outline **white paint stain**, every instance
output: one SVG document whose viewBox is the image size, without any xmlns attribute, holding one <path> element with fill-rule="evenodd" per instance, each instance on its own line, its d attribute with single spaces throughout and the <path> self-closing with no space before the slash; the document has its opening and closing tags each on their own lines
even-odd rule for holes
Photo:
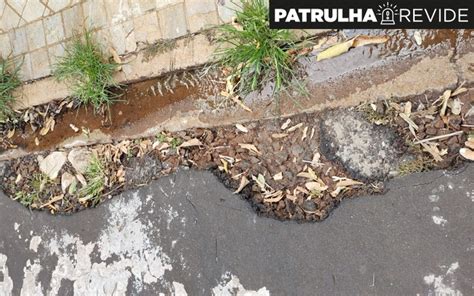
<svg viewBox="0 0 474 296">
<path fill-rule="evenodd" d="M 14 230 L 17 232 L 19 232 L 19 227 L 20 225 L 19 224 L 15 222 L 14 225 Z"/>
<path fill-rule="evenodd" d="M 266 287 L 263 287 L 256 291 L 254 290 L 249 290 L 245 289 L 243 285 L 240 282 L 239 278 L 227 271 L 221 278 L 220 283 L 214 288 L 212 290 L 213 295 L 218 296 L 269 296 L 270 294 Z"/>
<path fill-rule="evenodd" d="M 174 296 L 186 296 L 188 295 L 185 289 L 184 285 L 178 282 L 172 282 L 173 286 Z"/>
<path fill-rule="evenodd" d="M 38 246 L 40 245 L 41 241 L 41 237 L 39 236 L 33 236 L 30 241 L 30 245 L 29 246 L 30 250 L 31 250 L 36 253 L 38 250 Z"/>
<path fill-rule="evenodd" d="M 73 281 L 74 295 L 125 295 L 130 282 L 133 286 L 134 290 L 138 293 L 143 290 L 144 285 L 158 284 L 167 290 L 171 289 L 171 285 L 163 279 L 166 271 L 172 270 L 171 259 L 163 253 L 162 248 L 151 241 L 155 228 L 149 228 L 149 223 L 140 214 L 142 202 L 136 192 L 130 199 L 118 199 L 112 203 L 108 204 L 108 213 L 107 226 L 101 232 L 96 242 L 84 242 L 79 236 L 64 232 L 59 234 L 52 231 L 46 231 L 42 238 L 33 237 L 30 243 L 30 248 L 36 252 L 38 246 L 42 241 L 47 242 L 43 247 L 53 255 L 57 257 L 57 262 L 51 274 L 51 280 L 47 289 L 47 295 L 58 295 L 63 279 Z M 24 269 L 24 276 L 22 289 L 22 295 L 41 295 L 41 284 L 37 278 L 42 266 L 39 257 L 32 264 L 29 259 Z M 8 276 L 7 269 L 7 282 L 0 287 L 9 289 L 11 280 Z M 0 257 L 0 266 L 5 265 L 6 257 Z M 179 285 L 176 289 L 181 289 Z"/>
<path fill-rule="evenodd" d="M 432 218 L 433 222 L 438 225 L 442 225 L 440 226 L 444 227 L 448 221 L 442 216 L 433 215 Z"/>
<path fill-rule="evenodd" d="M 440 275 L 430 274 L 424 277 L 424 281 L 426 285 L 430 286 L 428 295 L 439 296 L 462 296 L 462 293 L 456 289 L 456 278 L 454 273 L 459 267 L 459 263 L 455 262 L 448 268 L 445 274 Z M 444 269 L 447 267 L 443 266 L 440 268 Z"/>
<path fill-rule="evenodd" d="M 42 287 L 41 283 L 36 280 L 41 269 L 40 259 L 35 259 L 33 263 L 29 259 L 26 264 L 23 270 L 24 272 L 24 277 L 20 295 L 23 296 L 41 296 L 43 295 L 42 291 Z"/>
<path fill-rule="evenodd" d="M 431 203 L 432 202 L 438 202 L 440 198 L 439 195 L 433 194 L 428 197 Z"/>
<path fill-rule="evenodd" d="M 0 275 L 3 277 L 0 277 L 1 281 L 0 282 L 0 295 L 5 296 L 10 296 L 12 295 L 13 287 L 13 281 L 11 277 L 9 275 L 9 271 L 7 265 L 7 256 L 1 253 L 0 254 Z"/>
</svg>

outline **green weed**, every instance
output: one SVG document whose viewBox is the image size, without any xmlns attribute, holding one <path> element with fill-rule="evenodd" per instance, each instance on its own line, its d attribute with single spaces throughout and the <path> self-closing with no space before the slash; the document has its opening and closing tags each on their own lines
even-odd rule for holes
<svg viewBox="0 0 474 296">
<path fill-rule="evenodd" d="M 70 45 L 65 48 L 66 53 L 54 66 L 54 75 L 59 81 L 63 81 L 69 84 L 72 90 L 74 97 L 82 104 L 92 104 L 97 112 L 103 105 L 110 105 L 116 96 L 111 90 L 111 88 L 120 86 L 113 80 L 113 74 L 119 65 L 117 63 L 106 61 L 100 48 L 93 40 L 90 31 L 85 31 L 83 37 L 76 36 Z"/>
<path fill-rule="evenodd" d="M 236 4 L 240 9 L 236 12 L 236 23 L 224 25 L 218 28 L 219 34 L 216 40 L 219 46 L 215 54 L 219 64 L 225 68 L 231 69 L 231 78 L 237 81 L 234 90 L 238 93 L 244 95 L 252 91 L 262 89 L 269 81 L 274 81 L 275 85 L 273 90 L 275 94 L 285 87 L 290 85 L 293 80 L 297 81 L 294 66 L 294 57 L 290 52 L 300 48 L 297 44 L 298 38 L 288 30 L 269 29 L 269 23 L 268 8 L 264 0 L 243 0 L 241 5 Z"/>
<path fill-rule="evenodd" d="M 0 59 L 0 122 L 5 121 L 12 113 L 11 105 L 15 99 L 12 94 L 13 90 L 21 84 L 18 75 L 19 70 L 19 66 L 14 66 L 12 62 L 6 60 Z"/>
<path fill-rule="evenodd" d="M 79 194 L 83 200 L 87 201 L 91 201 L 93 205 L 97 205 L 100 201 L 102 196 L 102 193 L 105 188 L 106 184 L 106 176 L 105 167 L 103 163 L 97 156 L 93 156 L 87 168 L 86 167 L 85 177 L 87 185 L 80 190 Z"/>
</svg>

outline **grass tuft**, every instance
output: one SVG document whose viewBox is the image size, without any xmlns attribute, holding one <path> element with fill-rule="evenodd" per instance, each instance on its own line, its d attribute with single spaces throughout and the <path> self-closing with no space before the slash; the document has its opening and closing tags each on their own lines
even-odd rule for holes
<svg viewBox="0 0 474 296">
<path fill-rule="evenodd" d="M 5 121 L 12 113 L 11 105 L 15 99 L 13 96 L 13 90 L 21 84 L 18 75 L 19 70 L 19 66 L 14 66 L 10 61 L 4 60 L 0 58 L 0 122 Z"/>
<path fill-rule="evenodd" d="M 253 91 L 262 89 L 267 83 L 273 80 L 275 84 L 273 91 L 277 93 L 285 87 L 290 85 L 296 74 L 294 67 L 294 57 L 291 53 L 298 49 L 297 38 L 288 29 L 269 29 L 269 21 L 268 8 L 265 0 L 243 0 L 241 5 L 234 4 L 240 8 L 236 13 L 236 18 L 234 24 L 226 24 L 218 28 L 219 34 L 216 40 L 220 44 L 215 56 L 224 68 L 230 69 L 232 78 L 237 81 L 235 88 L 236 92 L 243 95 Z"/>
<path fill-rule="evenodd" d="M 80 190 L 79 194 L 82 200 L 87 201 L 91 201 L 93 205 L 97 205 L 100 201 L 102 196 L 102 193 L 105 188 L 106 184 L 106 175 L 104 163 L 99 159 L 99 157 L 94 155 L 91 160 L 86 170 L 85 174 L 85 178 L 88 184 Z"/>
<path fill-rule="evenodd" d="M 54 67 L 54 75 L 59 81 L 63 81 L 69 84 L 73 92 L 74 97 L 82 104 L 91 104 L 97 112 L 104 105 L 110 105 L 115 97 L 114 93 L 109 89 L 120 86 L 113 80 L 113 74 L 119 64 L 107 61 L 104 57 L 100 47 L 93 41 L 90 31 L 85 31 L 83 37 L 76 36 L 70 45 L 66 47 L 64 56 L 58 60 Z"/>
</svg>

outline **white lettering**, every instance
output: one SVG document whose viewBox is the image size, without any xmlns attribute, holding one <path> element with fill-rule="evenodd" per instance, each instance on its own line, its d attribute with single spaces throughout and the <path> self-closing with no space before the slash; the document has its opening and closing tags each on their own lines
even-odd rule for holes
<svg viewBox="0 0 474 296">
<path fill-rule="evenodd" d="M 275 22 L 279 22 L 282 19 L 286 17 L 286 13 L 287 14 L 285 9 L 275 9 Z"/>
<path fill-rule="evenodd" d="M 467 14 L 469 10 L 466 8 L 462 8 L 458 10 L 458 21 L 461 22 L 468 22 L 468 14 Z M 465 14 L 461 13 L 464 11 L 465 11 Z M 463 17 L 466 17 L 466 19 L 463 19 Z"/>
</svg>

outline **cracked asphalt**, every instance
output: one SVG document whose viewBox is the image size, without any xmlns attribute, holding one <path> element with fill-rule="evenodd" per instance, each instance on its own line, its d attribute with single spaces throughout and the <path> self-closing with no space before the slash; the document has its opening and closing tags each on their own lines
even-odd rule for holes
<svg viewBox="0 0 474 296">
<path fill-rule="evenodd" d="M 438 171 L 413 175 L 388 182 L 388 193 L 378 196 L 364 196 L 344 201 L 332 215 L 322 223 L 302 224 L 283 222 L 257 216 L 245 201 L 230 192 L 209 172 L 182 170 L 174 175 L 162 178 L 137 190 L 117 196 L 97 208 L 80 212 L 72 216 L 52 216 L 43 212 L 30 212 L 18 203 L 0 194 L 0 295 L 311 295 L 474 295 L 474 164 L 452 172 Z"/>
</svg>

